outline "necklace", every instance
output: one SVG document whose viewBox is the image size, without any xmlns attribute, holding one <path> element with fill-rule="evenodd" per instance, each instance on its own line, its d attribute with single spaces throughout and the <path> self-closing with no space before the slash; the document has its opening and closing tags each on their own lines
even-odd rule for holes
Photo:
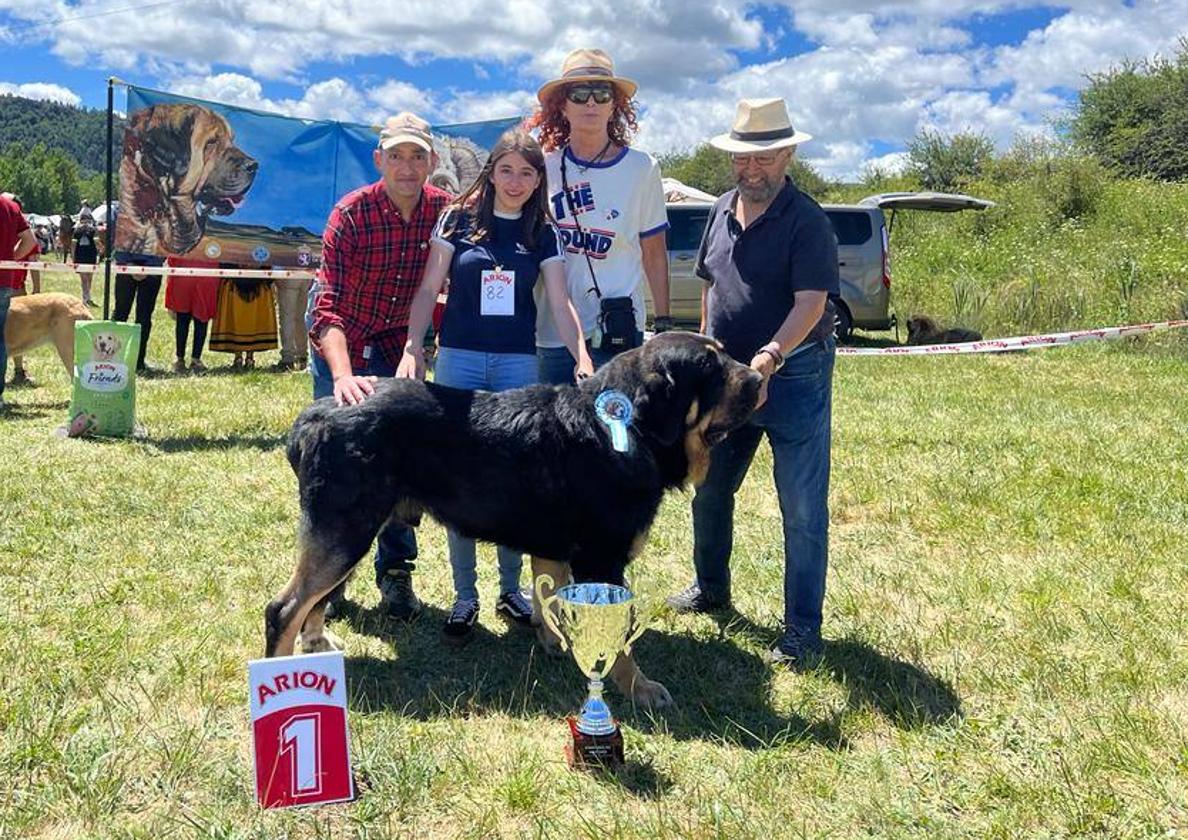
<svg viewBox="0 0 1188 840">
<path fill-rule="evenodd" d="M 598 154 L 592 159 L 586 162 L 584 166 L 578 162 L 575 154 L 575 164 L 579 172 L 583 174 L 592 166 L 601 160 L 612 144 L 612 140 L 608 138 L 606 143 Z"/>
</svg>

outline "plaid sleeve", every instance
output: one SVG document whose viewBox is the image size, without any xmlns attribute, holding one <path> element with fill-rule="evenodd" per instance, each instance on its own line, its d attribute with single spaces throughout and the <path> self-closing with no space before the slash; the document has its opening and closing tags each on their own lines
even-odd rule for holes
<svg viewBox="0 0 1188 840">
<path fill-rule="evenodd" d="M 336 206 L 329 217 L 323 237 L 322 266 L 319 276 L 319 291 L 315 301 L 310 338 L 315 348 L 320 351 L 320 337 L 328 327 L 344 328 L 339 306 L 344 284 L 355 269 L 356 233 L 352 218 Z"/>
</svg>

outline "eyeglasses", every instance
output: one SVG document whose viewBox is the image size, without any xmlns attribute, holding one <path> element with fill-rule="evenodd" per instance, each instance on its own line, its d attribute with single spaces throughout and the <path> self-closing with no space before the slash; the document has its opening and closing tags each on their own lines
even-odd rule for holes
<svg viewBox="0 0 1188 840">
<path fill-rule="evenodd" d="M 761 166 L 768 166 L 774 163 L 779 157 L 779 153 L 753 154 L 731 153 L 730 157 L 734 165 L 742 168 L 753 162 Z"/>
<path fill-rule="evenodd" d="M 567 99 L 574 104 L 585 104 L 592 95 L 596 104 L 605 104 L 611 101 L 613 97 L 613 90 L 610 83 L 593 83 L 591 84 L 581 84 L 570 86 L 566 92 Z"/>
</svg>

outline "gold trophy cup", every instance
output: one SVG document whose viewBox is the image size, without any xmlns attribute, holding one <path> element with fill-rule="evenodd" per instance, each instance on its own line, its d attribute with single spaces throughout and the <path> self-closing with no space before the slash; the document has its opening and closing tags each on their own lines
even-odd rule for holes
<svg viewBox="0 0 1188 840">
<path fill-rule="evenodd" d="M 571 736 L 566 753 L 570 766 L 582 769 L 598 766 L 614 768 L 624 761 L 622 733 L 603 697 L 603 679 L 609 672 L 620 654 L 627 654 L 646 626 L 641 620 L 638 602 L 626 587 L 603 583 L 581 583 L 566 585 L 547 598 L 543 589 L 554 587 L 554 581 L 549 575 L 540 575 L 535 583 L 542 619 L 559 639 L 563 650 L 571 651 L 579 667 L 589 680 L 589 694 L 579 714 L 568 718 Z"/>
</svg>

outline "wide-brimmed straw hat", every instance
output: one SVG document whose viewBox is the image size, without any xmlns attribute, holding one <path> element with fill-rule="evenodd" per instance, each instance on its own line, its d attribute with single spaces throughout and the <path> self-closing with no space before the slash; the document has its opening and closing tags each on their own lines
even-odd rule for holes
<svg viewBox="0 0 1188 840">
<path fill-rule="evenodd" d="M 714 147 L 728 152 L 739 153 L 759 152 L 797 145 L 813 138 L 811 134 L 795 130 L 788 115 L 785 102 L 781 97 L 760 99 L 743 99 L 738 103 L 736 117 L 730 132 L 713 137 L 709 142 Z"/>
<path fill-rule="evenodd" d="M 545 83 L 538 91 L 537 98 L 544 105 L 552 91 L 559 86 L 580 82 L 608 81 L 618 87 L 629 100 L 638 89 L 637 83 L 629 79 L 615 76 L 613 62 L 609 55 L 601 49 L 587 48 L 580 48 L 569 53 L 563 61 L 560 76 Z"/>
</svg>

